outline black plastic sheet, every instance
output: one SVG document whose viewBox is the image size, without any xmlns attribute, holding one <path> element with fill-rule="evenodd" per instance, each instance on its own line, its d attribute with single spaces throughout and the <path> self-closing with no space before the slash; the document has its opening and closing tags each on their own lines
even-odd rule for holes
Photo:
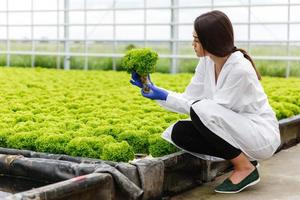
<svg viewBox="0 0 300 200">
<path fill-rule="evenodd" d="M 126 194 L 129 199 L 138 199 L 143 195 L 143 190 L 131 181 L 123 174 L 113 167 L 105 163 L 92 164 L 82 163 L 75 163 L 68 161 L 56 160 L 41 158 L 28 158 L 18 155 L 8 155 L 0 154 L 0 167 L 1 173 L 10 175 L 14 176 L 27 177 L 38 180 L 44 180 L 50 182 L 56 182 L 69 179 L 78 176 L 94 173 L 107 173 L 111 174 L 120 190 Z"/>
<path fill-rule="evenodd" d="M 0 148 L 0 169 L 3 173 L 17 176 L 30 177 L 36 180 L 43 180 L 52 183 L 91 173 L 110 173 L 113 177 L 118 188 L 130 199 L 156 199 L 160 198 L 163 190 L 164 172 L 164 162 L 159 159 L 145 159 L 136 160 L 130 163 L 107 161 L 96 159 L 77 157 L 59 154 L 52 154 L 37 152 L 26 150 L 21 150 L 5 148 Z"/>
</svg>

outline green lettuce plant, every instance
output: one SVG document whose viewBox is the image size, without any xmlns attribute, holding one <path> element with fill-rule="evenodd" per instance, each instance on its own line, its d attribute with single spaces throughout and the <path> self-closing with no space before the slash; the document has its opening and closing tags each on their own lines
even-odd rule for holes
<svg viewBox="0 0 300 200">
<path fill-rule="evenodd" d="M 22 149 L 32 150 L 36 150 L 35 142 L 38 137 L 38 134 L 35 132 L 21 132 L 10 136 L 7 140 L 7 145 L 9 148 Z"/>
<path fill-rule="evenodd" d="M 173 145 L 168 142 L 161 137 L 160 134 L 154 134 L 149 137 L 149 145 L 150 143 L 149 150 L 150 153 L 153 157 L 157 157 L 173 153 L 179 150 Z"/>
<path fill-rule="evenodd" d="M 107 144 L 114 142 L 116 141 L 113 137 L 106 135 L 101 135 L 103 136 L 95 137 L 77 137 L 71 140 L 66 147 L 66 151 L 69 155 L 96 158 L 100 158 L 102 153 L 103 147 Z"/>
<path fill-rule="evenodd" d="M 128 74 L 124 72 L 104 71 L 72 71 L 52 70 L 37 68 L 33 69 L 11 68 L 0 68 L 1 77 L 0 82 L 1 103 L 0 110 L 0 146 L 19 149 L 46 151 L 50 153 L 62 152 L 62 145 L 58 144 L 62 136 L 54 139 L 54 135 L 63 135 L 71 140 L 65 146 L 65 154 L 95 158 L 102 158 L 104 144 L 126 141 L 130 145 L 134 152 L 148 152 L 154 156 L 165 155 L 174 151 L 174 147 L 159 136 L 171 124 L 178 120 L 188 118 L 187 115 L 170 112 L 158 106 L 156 102 L 141 98 L 139 93 L 132 87 L 128 85 Z M 278 120 L 300 114 L 300 80 L 295 78 L 279 78 L 263 77 L 261 82 Z M 183 92 L 192 77 L 192 74 L 179 74 L 171 75 L 157 73 L 153 76 L 155 83 L 176 92 Z M 102 137 L 108 135 L 111 141 L 102 142 Z M 106 159 L 110 161 L 109 155 L 116 156 L 106 151 Z M 150 139 L 145 143 L 146 137 Z"/>
<path fill-rule="evenodd" d="M 158 58 L 158 54 L 156 52 L 149 48 L 140 48 L 136 49 L 132 49 L 126 52 L 126 53 L 123 59 L 122 64 L 123 68 L 128 72 L 131 73 L 134 71 L 138 74 L 140 75 L 142 84 L 143 84 L 143 88 L 144 92 L 149 92 L 150 90 L 148 86 L 146 85 L 150 83 L 149 77 L 148 79 L 148 74 L 155 72 L 155 69 Z"/>
<path fill-rule="evenodd" d="M 51 134 L 49 135 L 45 134 L 41 136 L 36 140 L 36 147 L 37 151 L 52 153 L 61 154 L 65 153 L 65 148 L 68 143 L 71 139 L 71 138 L 63 134 Z"/>
<path fill-rule="evenodd" d="M 107 144 L 104 146 L 103 151 L 101 158 L 101 159 L 114 161 L 119 162 L 127 162 L 134 159 L 134 153 L 132 147 L 125 141 L 120 142 Z"/>
<path fill-rule="evenodd" d="M 127 141 L 130 146 L 132 146 L 134 153 L 141 153 L 148 154 L 148 150 L 149 146 L 148 138 L 149 134 L 145 131 L 137 131 L 131 130 L 133 131 L 126 131 L 118 135 L 118 141 Z"/>
<path fill-rule="evenodd" d="M 2 129 L 0 132 L 0 147 L 7 147 L 7 141 L 10 135 L 14 134 L 14 131 L 9 129 Z"/>
</svg>

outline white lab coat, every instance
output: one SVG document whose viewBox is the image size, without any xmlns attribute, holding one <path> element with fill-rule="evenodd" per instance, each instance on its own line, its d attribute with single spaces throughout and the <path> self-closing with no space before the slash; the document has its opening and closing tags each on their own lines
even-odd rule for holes
<svg viewBox="0 0 300 200">
<path fill-rule="evenodd" d="M 195 70 L 195 73 L 186 89 L 183 93 L 177 93 L 170 91 L 166 101 L 156 100 L 160 105 L 168 110 L 179 113 L 189 114 L 191 106 L 199 117 L 205 126 L 220 137 L 235 147 L 243 151 L 250 160 L 258 160 L 270 158 L 280 145 L 280 138 L 279 125 L 275 115 L 269 104 L 265 93 L 250 62 L 246 59 L 240 51 L 236 51 L 229 56 L 220 73 L 216 85 L 215 83 L 214 62 L 208 57 L 201 58 L 198 65 Z M 171 139 L 172 130 L 174 123 L 163 132 L 162 137 L 175 145 Z M 207 155 L 189 152 L 196 156 L 207 160 L 220 161 L 225 159 Z M 193 101 L 201 100 L 192 105 Z"/>
</svg>

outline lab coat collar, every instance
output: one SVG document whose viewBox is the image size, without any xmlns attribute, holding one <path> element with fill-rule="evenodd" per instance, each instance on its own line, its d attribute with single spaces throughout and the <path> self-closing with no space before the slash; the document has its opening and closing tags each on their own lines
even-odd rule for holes
<svg viewBox="0 0 300 200">
<path fill-rule="evenodd" d="M 229 56 L 227 60 L 224 64 L 219 75 L 218 80 L 216 85 L 215 82 L 215 77 L 213 60 L 209 59 L 211 60 L 211 66 L 212 64 L 211 71 L 211 77 L 213 77 L 211 81 L 212 81 L 212 83 L 213 93 L 219 86 L 220 82 L 222 82 L 224 76 L 224 72 L 226 75 L 226 71 L 230 70 L 233 66 L 234 68 L 234 64 L 238 63 L 240 60 L 244 58 L 243 53 L 239 51 L 236 51 Z"/>
<path fill-rule="evenodd" d="M 244 58 L 244 56 L 242 52 L 238 51 L 234 52 L 230 55 L 225 63 L 224 62 L 223 68 L 230 64 L 234 64 L 239 62 L 240 60 Z M 207 57 L 211 62 L 212 63 L 213 63 L 213 59 L 212 61 L 209 57 Z"/>
<path fill-rule="evenodd" d="M 221 73 L 225 70 L 225 68 L 229 67 L 227 66 L 232 66 L 237 63 L 242 59 L 244 58 L 243 53 L 239 51 L 235 51 L 237 52 L 233 52 L 228 58 L 224 64 L 222 68 Z"/>
<path fill-rule="evenodd" d="M 242 52 L 238 51 L 237 51 L 233 53 L 232 53 L 227 60 L 224 65 L 237 63 L 238 62 L 244 57 Z"/>
</svg>

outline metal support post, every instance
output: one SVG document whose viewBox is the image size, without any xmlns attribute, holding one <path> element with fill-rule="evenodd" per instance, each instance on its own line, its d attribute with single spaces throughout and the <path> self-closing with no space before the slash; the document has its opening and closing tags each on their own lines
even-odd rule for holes
<svg viewBox="0 0 300 200">
<path fill-rule="evenodd" d="M 64 13 L 64 54 L 65 52 L 64 59 L 64 68 L 65 70 L 69 70 L 70 68 L 70 58 L 69 54 L 70 50 L 69 43 L 69 0 L 64 0 L 64 8 L 65 6 Z"/>
<path fill-rule="evenodd" d="M 290 18 L 291 14 L 289 13 L 291 13 L 290 4 L 290 0 L 288 0 L 288 17 L 287 32 L 287 55 L 289 58 L 291 53 L 290 50 L 290 20 L 291 22 Z M 289 59 L 287 62 L 286 74 L 286 78 L 288 78 L 290 74 L 291 61 Z"/>
<path fill-rule="evenodd" d="M 147 0 L 144 0 L 144 47 L 148 46 L 147 45 Z"/>
<path fill-rule="evenodd" d="M 34 56 L 35 48 L 34 32 L 34 11 L 33 0 L 31 0 L 31 53 L 32 51 L 31 58 L 31 67 L 34 68 L 35 66 L 35 54 Z"/>
<path fill-rule="evenodd" d="M 178 5 L 178 0 L 171 0 L 171 41 L 170 45 L 171 45 L 170 49 L 173 56 L 178 54 L 178 41 L 177 43 L 178 37 L 178 24 L 179 12 L 177 7 Z M 177 73 L 177 58 L 173 57 L 172 56 L 171 63 L 172 61 L 171 68 L 171 72 L 172 74 Z"/>
<path fill-rule="evenodd" d="M 56 60 L 56 68 L 59 69 L 60 69 L 60 56 L 57 54 L 60 54 L 60 16 L 59 18 L 60 14 L 59 9 L 60 11 L 59 2 L 61 0 L 57 0 L 57 24 L 56 28 L 57 26 L 57 31 L 56 35 L 57 39 L 56 44 L 56 49 L 57 53 Z"/>
<path fill-rule="evenodd" d="M 84 66 L 84 70 L 88 70 L 88 59 L 87 55 L 88 51 L 87 36 L 87 0 L 84 0 L 84 55 L 85 53 L 84 60 L 85 58 Z"/>
<path fill-rule="evenodd" d="M 6 38 L 7 36 L 6 45 L 6 53 L 7 51 L 6 58 L 6 67 L 10 67 L 10 44 L 9 29 L 9 0 L 6 0 Z"/>
<path fill-rule="evenodd" d="M 117 46 L 116 37 L 116 0 L 113 0 L 113 52 L 115 55 Z M 115 72 L 116 68 L 116 58 L 114 57 L 112 57 L 112 68 Z"/>
</svg>

